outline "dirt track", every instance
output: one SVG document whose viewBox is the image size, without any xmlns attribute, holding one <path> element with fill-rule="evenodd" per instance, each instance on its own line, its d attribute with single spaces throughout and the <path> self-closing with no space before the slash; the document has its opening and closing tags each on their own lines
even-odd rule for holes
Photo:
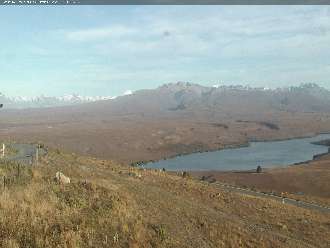
<svg viewBox="0 0 330 248">
<path fill-rule="evenodd" d="M 293 199 L 285 197 L 281 197 L 273 194 L 256 191 L 250 190 L 251 189 L 246 189 L 231 185 L 219 182 L 218 182 L 213 183 L 213 184 L 231 192 L 236 192 L 241 194 L 255 196 L 263 198 L 268 198 L 273 200 L 282 202 L 284 204 L 294 205 L 295 206 L 307 209 L 314 210 L 327 213 L 330 213 L 330 207 L 326 206 L 322 206 L 317 204 L 300 201 Z"/>
</svg>

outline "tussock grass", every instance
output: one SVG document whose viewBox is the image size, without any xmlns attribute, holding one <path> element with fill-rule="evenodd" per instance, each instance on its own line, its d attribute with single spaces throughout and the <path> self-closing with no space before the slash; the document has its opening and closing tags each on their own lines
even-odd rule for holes
<svg viewBox="0 0 330 248">
<path fill-rule="evenodd" d="M 0 247 L 7 247 L 313 247 L 330 247 L 330 220 L 328 216 L 252 197 L 247 197 L 226 192 L 205 184 L 180 176 L 170 175 L 165 172 L 152 170 L 144 170 L 116 164 L 112 162 L 51 151 L 41 162 L 39 167 L 21 166 L 20 177 L 17 177 L 15 164 L 8 163 L 0 165 L 0 175 L 15 178 L 6 188 L 0 187 Z M 57 170 L 71 178 L 71 184 L 59 185 L 53 179 Z"/>
</svg>

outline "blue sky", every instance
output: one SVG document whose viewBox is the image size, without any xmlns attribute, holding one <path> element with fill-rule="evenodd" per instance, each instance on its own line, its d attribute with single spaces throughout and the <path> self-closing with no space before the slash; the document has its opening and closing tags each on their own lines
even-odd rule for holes
<svg viewBox="0 0 330 248">
<path fill-rule="evenodd" d="M 314 82 L 330 89 L 330 6 L 89 6 L 17 7 L 3 6 L 0 10 L 0 68 L 1 92 L 11 96 L 33 96 L 42 94 L 55 96 L 72 93 L 87 95 L 119 95 L 128 90 L 135 90 L 143 88 L 154 88 L 164 83 L 186 81 L 207 85 L 222 84 L 248 84 L 252 86 L 280 87 L 308 82 Z"/>
</svg>

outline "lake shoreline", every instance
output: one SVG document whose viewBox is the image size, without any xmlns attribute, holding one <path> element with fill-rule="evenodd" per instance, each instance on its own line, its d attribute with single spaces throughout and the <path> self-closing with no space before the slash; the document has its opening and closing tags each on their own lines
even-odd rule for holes
<svg viewBox="0 0 330 248">
<path fill-rule="evenodd" d="M 150 164 L 165 161 L 169 159 L 173 159 L 200 153 L 207 153 L 221 151 L 226 150 L 237 149 L 246 147 L 250 147 L 252 143 L 261 143 L 259 142 L 265 143 L 286 141 L 304 139 L 312 138 L 316 137 L 320 135 L 329 135 L 330 132 L 320 132 L 312 135 L 311 134 L 297 137 L 293 137 L 281 139 L 273 139 L 259 140 L 255 141 L 250 139 L 247 143 L 235 145 L 230 145 L 223 147 L 225 148 L 203 151 L 198 151 L 191 153 L 181 154 L 158 160 L 148 161 L 143 161 L 139 162 L 135 165 L 141 166 L 150 165 Z M 234 172 L 243 173 L 243 172 L 250 173 L 256 170 L 250 169 L 245 170 L 243 169 L 232 170 L 216 169 L 180 169 L 164 169 L 174 172 L 180 171 L 197 172 L 209 172 L 213 171 L 220 172 Z M 324 152 L 313 154 L 313 159 L 304 160 L 300 162 L 296 162 L 290 163 L 283 165 L 274 165 L 274 167 L 267 167 L 267 169 L 279 168 L 283 167 L 293 166 L 305 163 L 319 159 L 319 157 L 328 154 L 329 150 L 326 152 Z M 318 141 L 310 142 L 311 144 L 323 146 L 329 146 L 329 139 L 325 138 Z M 153 168 L 152 167 L 147 168 Z"/>
<path fill-rule="evenodd" d="M 326 156 L 330 154 L 330 151 L 326 152 L 328 153 L 315 154 L 313 159 L 295 163 L 291 164 L 278 166 L 263 168 L 261 173 L 257 173 L 256 171 L 257 167 L 256 169 L 246 170 L 187 170 L 187 172 L 194 174 L 207 174 L 211 175 L 215 173 L 225 173 L 229 174 L 233 173 L 242 174 L 262 174 L 262 172 L 265 172 L 270 171 L 276 169 L 283 169 L 292 167 L 305 164 L 308 164 L 315 161 L 322 159 L 322 157 Z M 169 172 L 178 172 L 176 171 L 170 171 L 169 169 Z"/>
<path fill-rule="evenodd" d="M 330 134 L 330 130 L 325 132 L 317 132 L 312 134 L 289 137 L 290 138 L 284 138 L 256 139 L 248 139 L 245 143 L 241 143 L 224 145 L 223 147 L 214 149 L 208 149 L 195 151 L 184 153 L 167 156 L 160 159 L 148 160 L 134 161 L 129 164 L 132 166 L 140 166 L 145 165 L 150 163 L 154 163 L 167 160 L 189 155 L 193 154 L 204 153 L 214 152 L 218 151 L 248 147 L 250 146 L 251 142 L 257 143 L 258 142 L 268 142 L 287 141 L 297 139 L 313 138 L 319 135 L 326 134 Z"/>
</svg>

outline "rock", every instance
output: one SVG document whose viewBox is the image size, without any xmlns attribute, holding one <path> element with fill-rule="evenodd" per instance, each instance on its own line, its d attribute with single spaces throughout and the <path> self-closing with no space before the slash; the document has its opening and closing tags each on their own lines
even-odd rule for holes
<svg viewBox="0 0 330 248">
<path fill-rule="evenodd" d="M 60 184 L 70 184 L 71 181 L 69 177 L 65 176 L 62 172 L 56 172 L 55 176 L 55 180 Z"/>
<path fill-rule="evenodd" d="M 128 174 L 129 176 L 141 179 L 142 177 L 143 176 L 139 173 L 133 172 L 129 172 Z"/>
</svg>

